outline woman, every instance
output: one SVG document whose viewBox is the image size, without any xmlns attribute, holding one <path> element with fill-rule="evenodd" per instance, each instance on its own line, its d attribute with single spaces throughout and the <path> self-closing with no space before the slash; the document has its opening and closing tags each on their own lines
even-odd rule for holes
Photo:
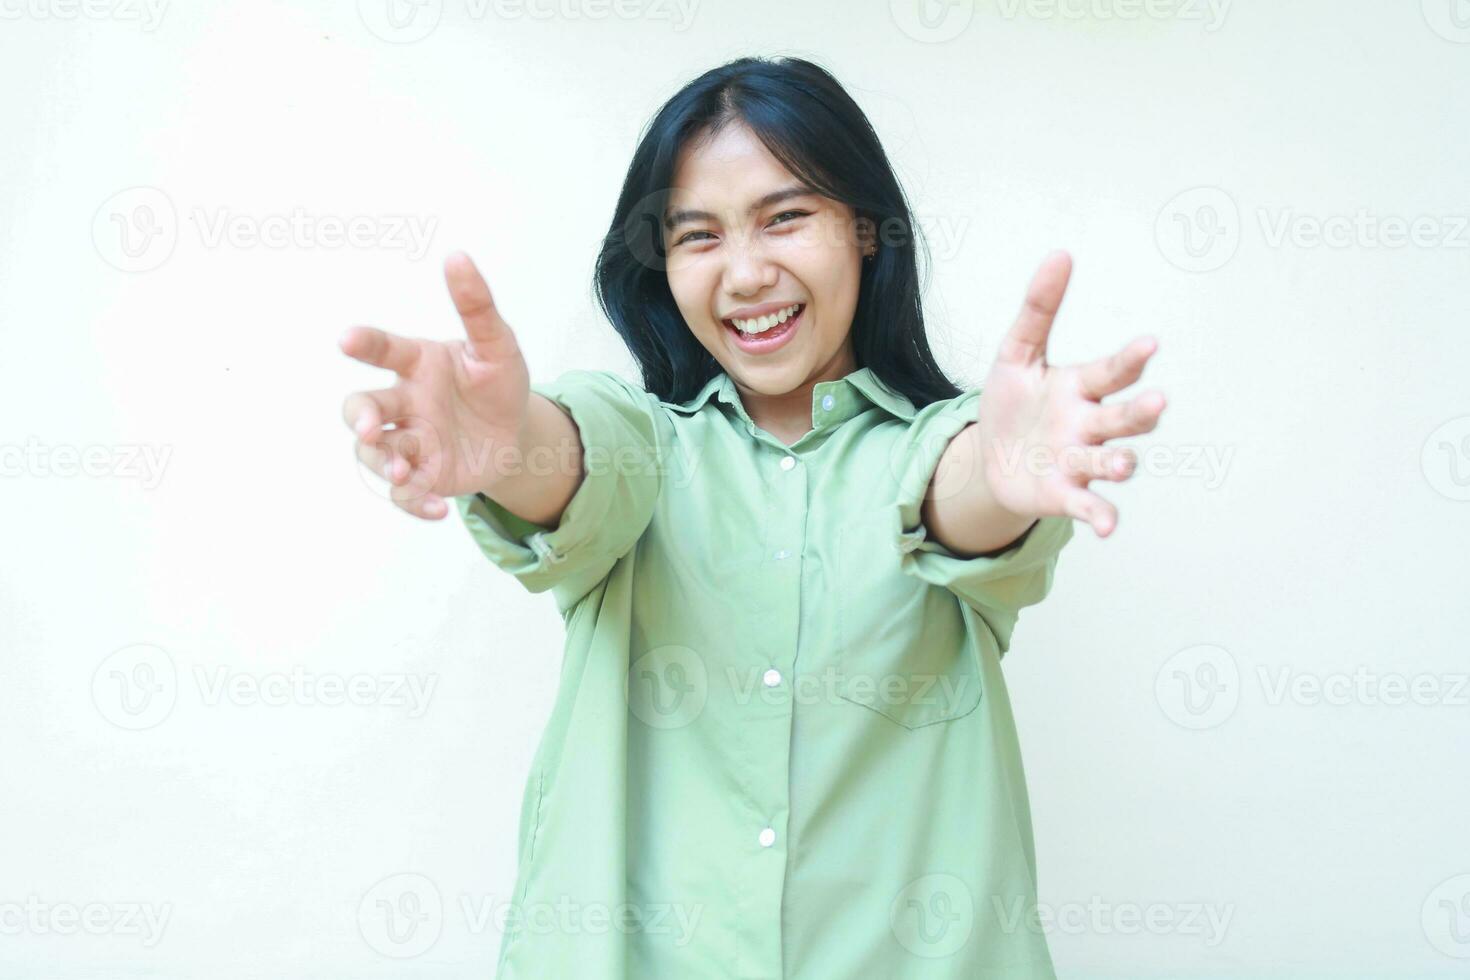
<svg viewBox="0 0 1470 980">
<path fill-rule="evenodd" d="M 1019 748 L 1000 666 L 1021 608 L 1042 600 L 1075 518 L 1109 535 L 1117 512 L 1087 484 L 1131 476 L 1135 457 L 1106 441 L 1154 429 L 1165 402 L 1157 391 L 1103 406 L 1100 399 L 1135 383 L 1157 345 L 1142 337 L 1111 357 L 1071 368 L 1046 364 L 1046 341 L 1071 268 L 1064 252 L 1046 258 L 982 388 L 962 392 L 937 367 L 924 334 L 911 215 L 872 127 L 831 75 L 805 60 L 744 58 L 703 74 L 660 109 L 637 148 L 596 268 L 600 302 L 642 369 L 641 388 L 607 371 L 573 371 L 533 386 L 513 335 L 469 259 L 451 256 L 445 272 L 467 339 L 442 344 L 355 327 L 341 341 L 347 355 L 398 373 L 392 389 L 353 393 L 343 407 L 363 462 L 389 479 L 397 505 L 426 520 L 445 517 L 450 497 L 485 555 L 533 591 L 551 590 L 568 630 L 559 693 L 524 792 L 516 893 L 500 950 L 500 980 L 613 980 L 617 978 L 1017 978 L 1054 976 L 1036 905 L 1034 847 Z"/>
</svg>

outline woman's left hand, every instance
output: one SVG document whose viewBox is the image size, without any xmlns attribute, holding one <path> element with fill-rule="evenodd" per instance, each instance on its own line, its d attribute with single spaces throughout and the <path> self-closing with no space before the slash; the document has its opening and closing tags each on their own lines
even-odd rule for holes
<svg viewBox="0 0 1470 980">
<path fill-rule="evenodd" d="M 1134 452 L 1104 445 L 1108 440 L 1153 431 L 1166 404 L 1162 393 L 1152 389 L 1125 401 L 1101 404 L 1101 399 L 1135 383 L 1158 345 L 1152 336 L 1141 336 L 1111 356 L 1074 366 L 1057 366 L 1046 363 L 1047 340 L 1071 272 L 1071 256 L 1061 251 L 1048 255 L 1033 278 L 1020 315 L 1004 339 L 983 387 L 977 410 L 980 470 L 996 503 L 1016 514 L 1035 517 L 1065 515 L 1090 523 L 1099 536 L 1107 537 L 1118 523 L 1115 506 L 1087 488 L 1092 479 L 1120 481 L 1131 476 L 1138 462 Z"/>
</svg>

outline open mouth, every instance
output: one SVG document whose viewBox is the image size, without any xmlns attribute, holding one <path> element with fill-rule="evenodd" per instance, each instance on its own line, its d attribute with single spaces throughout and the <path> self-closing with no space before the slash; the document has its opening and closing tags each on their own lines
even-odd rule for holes
<svg viewBox="0 0 1470 980">
<path fill-rule="evenodd" d="M 723 325 L 734 337 L 738 345 L 744 350 L 754 353 L 765 353 L 783 345 L 794 333 L 803 320 L 807 304 L 800 304 L 795 312 L 784 321 L 776 324 L 761 333 L 747 333 L 736 328 L 730 319 L 722 320 Z"/>
</svg>

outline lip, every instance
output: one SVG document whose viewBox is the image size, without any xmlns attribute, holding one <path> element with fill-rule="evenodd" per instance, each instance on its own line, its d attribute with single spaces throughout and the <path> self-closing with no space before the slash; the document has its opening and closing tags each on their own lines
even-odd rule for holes
<svg viewBox="0 0 1470 980">
<path fill-rule="evenodd" d="M 727 321 L 722 321 L 722 327 L 732 335 L 736 344 L 742 351 L 753 354 L 769 354 L 786 345 L 795 335 L 799 327 L 803 324 L 808 305 L 803 303 L 798 313 L 770 331 L 770 336 L 763 336 L 758 340 L 750 339 Z M 779 306 L 774 309 L 781 309 L 785 306 Z"/>
</svg>

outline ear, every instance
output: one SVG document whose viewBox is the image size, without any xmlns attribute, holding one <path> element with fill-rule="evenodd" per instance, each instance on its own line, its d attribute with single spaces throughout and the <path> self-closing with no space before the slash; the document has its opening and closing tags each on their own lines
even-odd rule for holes
<svg viewBox="0 0 1470 980">
<path fill-rule="evenodd" d="M 875 222 L 865 215 L 859 215 L 855 220 L 855 227 L 858 250 L 860 255 L 864 255 L 876 245 L 877 236 Z"/>
</svg>

